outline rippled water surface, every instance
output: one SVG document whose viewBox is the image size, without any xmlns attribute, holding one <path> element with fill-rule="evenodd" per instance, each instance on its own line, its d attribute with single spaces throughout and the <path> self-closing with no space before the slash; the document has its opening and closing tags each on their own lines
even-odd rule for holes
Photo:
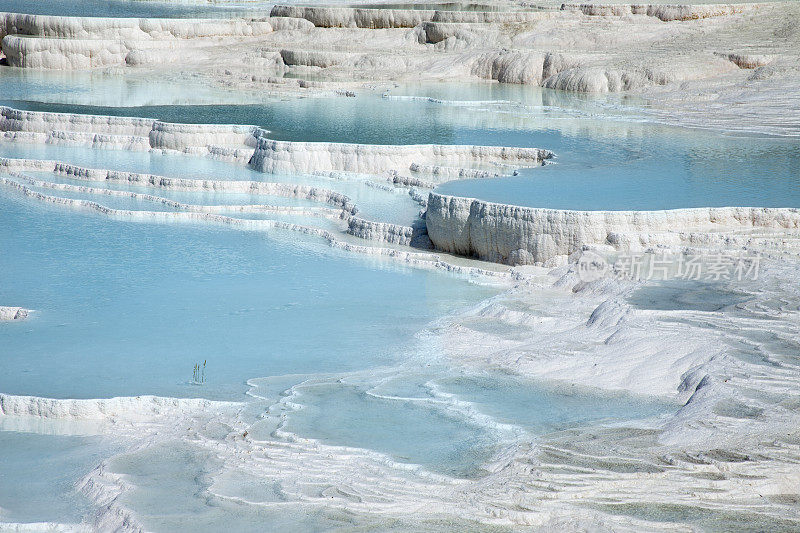
<svg viewBox="0 0 800 533">
<path fill-rule="evenodd" d="M 230 398 L 242 395 L 248 378 L 280 374 L 343 371 L 396 361 L 405 343 L 432 318 L 491 294 L 492 290 L 433 272 L 406 269 L 335 252 L 319 242 L 297 242 L 297 237 L 276 232 L 275 238 L 227 229 L 179 224 L 165 225 L 109 221 L 94 215 L 67 213 L 8 195 L 3 191 L 0 213 L 5 231 L 0 236 L 4 300 L 37 311 L 31 321 L 0 325 L 4 372 L 0 373 L 0 390 L 7 393 L 80 398 L 146 394 Z M 208 360 L 208 386 L 200 388 L 188 385 L 194 363 Z"/>
</svg>

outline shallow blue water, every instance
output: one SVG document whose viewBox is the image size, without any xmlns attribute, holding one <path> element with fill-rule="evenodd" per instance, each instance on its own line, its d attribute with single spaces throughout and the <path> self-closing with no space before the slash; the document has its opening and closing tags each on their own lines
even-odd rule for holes
<svg viewBox="0 0 800 533">
<path fill-rule="evenodd" d="M 353 383 L 348 380 L 320 380 L 299 384 L 292 388 L 291 404 L 300 407 L 287 413 L 282 429 L 335 445 L 360 447 L 388 454 L 396 461 L 423 465 L 429 470 L 457 477 L 477 477 L 483 473 L 481 468 L 501 447 L 513 442 L 530 440 L 547 433 L 597 421 L 656 417 L 677 407 L 667 402 L 626 395 L 599 394 L 595 391 L 550 386 L 533 381 L 493 373 L 481 374 L 454 373 L 434 365 L 426 374 L 399 372 L 387 382 Z"/>
<path fill-rule="evenodd" d="M 331 444 L 364 448 L 386 453 L 398 461 L 424 465 L 431 470 L 455 476 L 468 476 L 475 473 L 477 466 L 491 457 L 493 440 L 489 429 L 464 419 L 442 413 L 436 406 L 410 400 L 374 397 L 357 387 L 331 383 L 302 387 L 298 397 L 292 399 L 304 407 L 290 415 L 285 426 L 286 430 Z"/>
<path fill-rule="evenodd" d="M 593 421 L 630 417 L 641 418 L 657 415 L 668 409 L 668 404 L 644 398 L 618 394 L 603 394 L 567 387 L 545 386 L 518 377 L 488 374 L 484 375 L 464 375 L 445 378 L 436 382 L 437 390 L 473 404 L 475 408 L 484 414 L 493 417 L 498 423 L 511 424 L 525 429 L 527 433 L 534 435 L 564 429 L 572 425 L 583 424 Z"/>
<path fill-rule="evenodd" d="M 554 133 L 548 144 L 560 155 L 554 164 L 538 169 L 526 169 L 500 183 L 489 180 L 451 182 L 438 188 L 439 192 L 482 199 L 495 202 L 543 208 L 587 210 L 652 210 L 700 207 L 750 206 L 759 207 L 800 207 L 800 143 L 782 140 L 720 137 L 710 138 L 700 145 L 668 138 L 644 137 L 622 149 L 613 145 L 596 152 L 571 147 L 571 142 Z"/>
<path fill-rule="evenodd" d="M 228 229 L 178 224 L 167 225 L 120 222 L 38 205 L 5 192 L 0 195 L 0 268 L 4 273 L 0 294 L 4 302 L 37 310 L 31 321 L 0 324 L 1 355 L 0 391 L 7 393 L 79 398 L 145 394 L 240 398 L 248 378 L 289 373 L 339 372 L 390 363 L 399 357 L 403 344 L 430 319 L 491 294 L 492 290 L 433 272 L 409 270 L 355 256 L 346 256 L 312 241 L 298 244 L 298 237 L 278 232 L 275 239 Z M 208 360 L 208 383 L 204 388 L 188 385 L 194 363 Z"/>
<path fill-rule="evenodd" d="M 108 451 L 102 448 L 99 438 L 72 436 L 39 434 L 28 432 L 0 431 L 0 509 L 0 521 L 12 522 L 45 521 L 79 523 L 91 508 L 88 500 L 73 489 L 74 483 L 97 465 Z"/>
<path fill-rule="evenodd" d="M 641 309 L 670 311 L 683 310 L 712 312 L 720 311 L 748 300 L 747 296 L 719 283 L 678 280 L 669 280 L 643 286 L 632 293 L 627 300 L 634 306 Z"/>
</svg>

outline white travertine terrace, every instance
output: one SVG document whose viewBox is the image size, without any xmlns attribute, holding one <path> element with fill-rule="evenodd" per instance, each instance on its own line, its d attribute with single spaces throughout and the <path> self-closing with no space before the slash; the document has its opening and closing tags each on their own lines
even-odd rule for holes
<svg viewBox="0 0 800 533">
<path fill-rule="evenodd" d="M 347 210 L 326 207 L 308 206 L 284 206 L 268 204 L 237 204 L 203 205 L 181 202 L 154 195 L 123 190 L 58 183 L 38 179 L 9 169 L 8 174 L 15 180 L 21 181 L 35 187 L 60 191 L 143 200 L 179 210 L 186 211 L 212 213 L 273 213 L 325 217 L 333 219 L 353 218 Z M 319 199 L 321 190 L 317 190 L 313 196 L 307 194 L 300 197 L 307 199 Z M 284 191 L 279 190 L 276 192 L 289 192 L 288 197 L 294 198 L 299 191 L 295 189 Z"/>
<path fill-rule="evenodd" d="M 311 7 L 276 5 L 270 13 L 271 17 L 299 18 L 309 21 L 316 27 L 333 28 L 365 28 L 370 29 L 413 28 L 425 22 L 482 23 L 516 23 L 537 21 L 551 18 L 555 14 L 545 11 L 515 11 L 511 12 L 499 11 L 470 11 L 364 8 L 342 7 Z"/>
<path fill-rule="evenodd" d="M 55 161 L 0 158 L 0 168 L 13 172 L 28 170 L 54 172 L 52 173 L 80 181 L 115 183 L 142 186 L 166 190 L 181 191 L 226 192 L 259 194 L 311 200 L 333 205 L 342 211 L 342 219 L 355 214 L 356 208 L 350 199 L 345 195 L 335 191 L 305 185 L 277 182 L 242 181 L 176 178 L 131 172 L 86 168 Z"/>
<path fill-rule="evenodd" d="M 33 38 L 25 36 L 7 35 L 2 42 L 8 65 L 19 67 L 37 69 L 76 70 L 123 65 L 141 65 L 149 63 L 166 63 L 180 60 L 180 55 L 177 51 L 181 44 L 168 41 L 151 41 L 131 43 L 117 40 L 97 39 L 78 40 L 55 38 Z"/>
<path fill-rule="evenodd" d="M 522 207 L 431 193 L 428 200 L 426 221 L 429 237 L 437 249 L 503 263 L 520 264 L 545 263 L 552 259 L 579 251 L 585 245 L 609 245 L 622 250 L 641 249 L 650 247 L 713 244 L 716 236 L 722 238 L 743 230 L 761 229 L 800 234 L 800 209 L 744 207 L 698 208 L 652 211 L 575 211 Z"/>
<path fill-rule="evenodd" d="M 697 247 L 746 249 L 766 238 L 780 251 L 796 251 L 800 232 L 800 210 L 744 207 L 598 212 L 527 208 L 424 192 L 449 179 L 501 178 L 519 166 L 537 166 L 553 154 L 539 149 L 461 146 L 389 146 L 273 141 L 256 126 L 172 124 L 150 119 L 31 112 L 0 108 L 0 139 L 10 142 L 50 143 L 130 150 L 166 150 L 226 159 L 264 171 L 315 174 L 359 173 L 380 177 L 369 185 L 404 187 L 427 210 L 424 218 L 404 225 L 361 219 L 352 198 L 334 190 L 291 183 L 178 178 L 81 167 L 56 161 L 0 159 L 0 183 L 35 201 L 127 221 L 220 224 L 241 230 L 292 231 L 324 240 L 337 249 L 390 258 L 415 266 L 526 282 L 455 317 L 441 321 L 429 339 L 461 364 L 487 365 L 525 376 L 680 400 L 677 414 L 633 428 L 615 424 L 544 436 L 529 447 L 520 442 L 492 460 L 478 479 L 457 479 L 394 463 L 388 456 L 296 438 L 266 442 L 248 436 L 241 418 L 227 416 L 241 404 L 148 396 L 94 400 L 62 400 L 0 394 L 0 417 L 7 428 L 25 421 L 99 421 L 114 437 L 146 446 L 183 439 L 222 460 L 226 468 L 278 483 L 289 501 L 394 517 L 415 508 L 423 515 L 464 517 L 484 523 L 546 529 L 672 530 L 695 514 L 760 529 L 790 529 L 783 520 L 796 520 L 800 454 L 794 353 L 798 336 L 797 284 L 775 289 L 798 276 L 795 263 L 772 264 L 733 313 L 666 312 L 639 309 L 627 299 L 632 288 L 617 280 L 580 283 L 569 264 L 547 274 L 559 280 L 542 292 L 538 269 L 476 268 L 473 262 L 404 246 L 428 247 L 503 263 L 556 265 L 587 247 L 602 251 Z M 0 34 L 7 63 L 24 68 L 71 69 L 168 66 L 171 73 L 207 76 L 208 81 L 260 90 L 279 86 L 291 93 L 332 85 L 337 88 L 390 80 L 489 80 L 584 92 L 630 91 L 653 100 L 673 122 L 712 127 L 721 123 L 784 135 L 798 135 L 797 94 L 800 78 L 796 2 L 759 4 L 659 5 L 565 4 L 549 11 L 472 12 L 386 9 L 276 7 L 265 20 L 195 21 L 50 17 L 2 14 Z M 81 482 L 79 487 L 103 508 L 95 529 L 144 530 L 120 496 L 127 482 L 102 465 Z M 325 206 L 195 205 L 145 193 L 102 187 L 106 183 L 170 191 L 257 193 L 314 201 Z M 340 231 L 276 220 L 244 219 L 229 214 L 238 210 L 329 217 Z M 175 211 L 113 209 L 95 201 L 56 196 L 57 192 L 157 201 Z M 225 410 L 220 420 L 230 431 L 225 439 L 201 434 L 206 422 Z M 758 350 L 753 362 L 723 344 L 726 339 Z M 46 182 L 18 171 L 49 171 L 71 183 Z M 25 318 L 26 309 L 0 306 L 0 320 Z M 210 472 L 209 497 L 226 498 L 215 473 Z M 665 515 L 680 514 L 675 523 L 649 520 L 666 506 Z M 282 79 L 286 73 L 313 74 L 315 81 Z M 343 231 L 374 243 L 356 245 Z"/>
<path fill-rule="evenodd" d="M 112 116 L 28 111 L 2 106 L 0 110 L 0 131 L 7 132 L 23 131 L 28 132 L 49 132 L 54 130 L 87 132 L 120 135 L 139 136 L 148 136 L 156 121 L 152 119 L 132 117 L 120 117 Z"/>
<path fill-rule="evenodd" d="M 402 245 L 411 245 L 415 235 L 414 227 L 382 222 L 369 221 L 359 217 L 353 216 L 348 220 L 348 233 L 363 239 Z"/>
<path fill-rule="evenodd" d="M 178 223 L 182 222 L 195 223 L 218 224 L 246 231 L 267 231 L 276 230 L 289 231 L 322 239 L 334 248 L 349 252 L 394 260 L 403 264 L 420 268 L 442 270 L 455 274 L 470 277 L 492 278 L 507 282 L 513 277 L 508 270 L 498 270 L 460 264 L 435 253 L 414 251 L 377 246 L 360 245 L 342 239 L 340 234 L 322 228 L 269 219 L 244 219 L 201 210 L 179 211 L 152 211 L 121 209 L 114 209 L 93 201 L 53 196 L 41 193 L 15 180 L 0 176 L 0 185 L 14 189 L 29 198 L 45 203 L 75 210 L 90 211 L 112 219 L 156 223 Z M 396 234 L 393 230 L 387 228 L 387 235 Z"/>
<path fill-rule="evenodd" d="M 272 33 L 272 27 L 266 19 L 151 19 L 84 17 L 65 17 L 11 13 L 0 13 L 0 36 L 3 50 L 9 65 L 27 68 L 69 70 L 128 65 L 161 64 L 182 61 L 189 54 L 200 60 L 208 57 L 201 49 L 211 42 L 218 45 L 220 40 L 233 42 L 238 38 L 250 38 Z"/>
<path fill-rule="evenodd" d="M 0 178 L 0 184 L 15 188 L 28 195 L 47 202 L 57 203 L 58 199 L 35 193 L 20 181 L 36 187 L 62 191 L 140 199 L 170 207 L 184 212 L 215 214 L 243 212 L 277 213 L 293 215 L 318 216 L 347 221 L 349 234 L 367 240 L 409 246 L 415 238 L 417 247 L 429 248 L 429 241 L 425 240 L 423 227 L 414 228 L 390 223 L 369 221 L 355 215 L 357 208 L 348 197 L 340 193 L 322 188 L 284 183 L 245 181 L 222 181 L 170 178 L 145 174 L 84 168 L 52 161 L 13 159 L 0 159 L 0 169 L 4 169 L 12 179 Z M 19 172 L 19 170 L 50 171 L 58 175 L 81 181 L 130 184 L 165 190 L 192 191 L 234 192 L 277 196 L 307 200 L 329 204 L 336 208 L 253 204 L 199 205 L 176 201 L 153 195 L 122 190 L 90 187 L 50 182 L 33 178 Z M 81 206 L 80 202 L 64 199 L 65 205 Z M 103 206 L 89 206 L 104 213 Z M 129 213 L 130 218 L 137 218 L 137 214 Z M 19 308 L 5 308 L 13 311 Z"/>
<path fill-rule="evenodd" d="M 287 172 L 315 173 L 337 171 L 379 175 L 391 171 L 424 175 L 435 181 L 440 177 L 481 177 L 509 174 L 516 168 L 538 166 L 554 155 L 550 151 L 534 148 L 450 145 L 378 145 L 279 141 L 266 138 L 268 132 L 256 126 L 188 124 L 168 123 L 150 119 L 25 111 L 0 106 L 0 131 L 5 141 L 62 144 L 81 144 L 91 146 L 146 150 L 169 150 L 201 154 L 248 163 L 255 169 L 268 173 Z M 489 165 L 497 170 L 487 171 L 477 167 Z"/>
</svg>

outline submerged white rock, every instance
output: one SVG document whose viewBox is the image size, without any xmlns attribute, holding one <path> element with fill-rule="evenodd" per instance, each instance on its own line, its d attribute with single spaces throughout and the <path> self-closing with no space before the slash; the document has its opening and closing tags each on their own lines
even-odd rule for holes
<svg viewBox="0 0 800 533">
<path fill-rule="evenodd" d="M 30 310 L 24 308 L 18 307 L 0 306 L 0 322 L 5 321 L 10 321 L 23 320 L 27 318 L 29 314 Z"/>
</svg>

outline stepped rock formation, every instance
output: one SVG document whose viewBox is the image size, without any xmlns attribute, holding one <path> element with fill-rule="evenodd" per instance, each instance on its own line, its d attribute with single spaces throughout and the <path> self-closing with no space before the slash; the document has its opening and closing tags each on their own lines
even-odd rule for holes
<svg viewBox="0 0 800 533">
<path fill-rule="evenodd" d="M 321 202 L 338 210 L 338 214 L 312 210 L 282 211 L 287 214 L 336 217 L 346 222 L 348 234 L 368 240 L 404 246 L 413 245 L 508 264 L 543 264 L 562 259 L 587 246 L 603 246 L 618 250 L 639 250 L 657 246 L 711 246 L 723 243 L 749 244 L 747 231 L 756 229 L 777 238 L 781 235 L 796 235 L 800 229 L 800 214 L 797 209 L 745 207 L 679 209 L 662 211 L 575 211 L 529 208 L 432 193 L 426 198 L 418 191 L 452 179 L 497 178 L 511 174 L 515 168 L 540 166 L 554 155 L 545 149 L 481 146 L 437 145 L 380 145 L 279 141 L 266 138 L 269 133 L 255 126 L 176 124 L 147 119 L 22 111 L 6 107 L 0 109 L 0 128 L 6 141 L 69 144 L 118 149 L 177 151 L 238 161 L 266 174 L 361 175 L 386 177 L 393 187 L 405 187 L 425 210 L 423 219 L 400 224 L 358 217 L 356 204 L 346 195 L 326 188 L 286 183 L 172 178 L 127 172 L 84 168 L 59 162 L 9 159 L 0 160 L 0 167 L 10 170 L 44 170 L 79 180 L 133 184 L 164 190 L 235 192 L 272 195 Z M 156 201 L 174 206 L 184 214 L 149 214 L 152 219 L 184 218 L 257 226 L 253 221 L 229 220 L 212 207 L 185 205 L 154 197 Z M 261 211 L 280 212 L 275 207 L 262 206 Z M 6 185 L 26 189 L 15 181 Z"/>
</svg>

